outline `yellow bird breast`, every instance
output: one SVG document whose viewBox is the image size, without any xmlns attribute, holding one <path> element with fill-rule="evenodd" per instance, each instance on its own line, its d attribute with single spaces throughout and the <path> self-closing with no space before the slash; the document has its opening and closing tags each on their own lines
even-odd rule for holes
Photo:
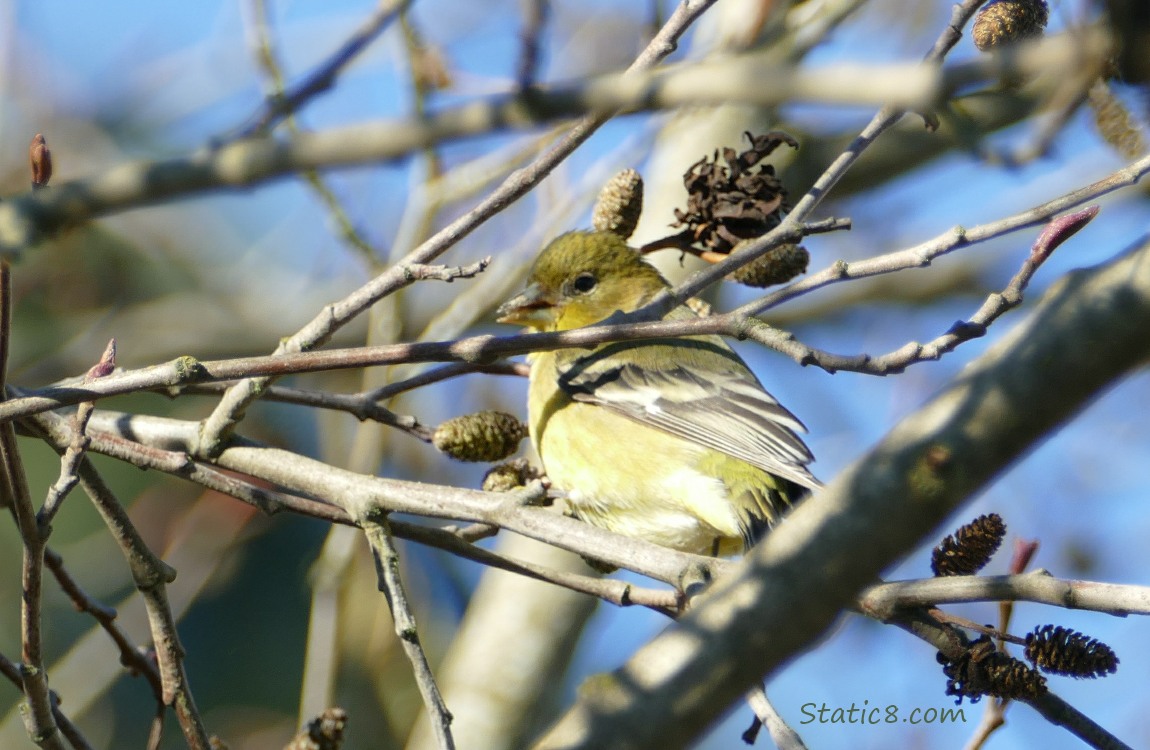
<svg viewBox="0 0 1150 750">
<path fill-rule="evenodd" d="M 600 406 L 573 401 L 555 386 L 553 369 L 536 360 L 532 369 L 530 435 L 553 487 L 566 493 L 569 509 L 577 517 L 593 525 L 675 549 L 702 554 L 713 554 L 717 540 L 721 554 L 739 553 L 744 546 L 737 514 L 726 484 L 698 468 L 709 451 L 701 446 L 640 424 Z M 604 440 L 594 440 L 589 436 L 611 436 Z"/>
</svg>

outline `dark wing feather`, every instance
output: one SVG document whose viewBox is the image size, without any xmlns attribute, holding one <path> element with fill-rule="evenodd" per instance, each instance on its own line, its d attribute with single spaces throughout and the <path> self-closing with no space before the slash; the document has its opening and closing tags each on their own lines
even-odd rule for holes
<svg viewBox="0 0 1150 750">
<path fill-rule="evenodd" d="M 655 348 L 662 348 L 664 355 L 669 346 L 661 343 L 611 345 L 566 362 L 559 384 L 575 401 L 597 404 L 636 421 L 740 459 L 777 476 L 811 489 L 821 485 L 806 467 L 814 458 L 797 433 L 807 431 L 800 421 L 767 393 L 731 350 L 719 341 L 692 339 L 697 348 L 708 350 L 682 357 L 673 369 L 654 369 L 643 365 Z M 619 364 L 615 347 L 625 347 L 632 362 Z M 682 361 L 706 356 L 707 367 Z"/>
</svg>

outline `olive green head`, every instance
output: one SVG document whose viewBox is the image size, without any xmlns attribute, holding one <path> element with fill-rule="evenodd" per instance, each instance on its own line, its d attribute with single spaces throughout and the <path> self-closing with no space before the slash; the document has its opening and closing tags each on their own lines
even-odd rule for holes
<svg viewBox="0 0 1150 750">
<path fill-rule="evenodd" d="M 530 326 L 539 330 L 567 330 L 598 322 L 618 311 L 629 312 L 642 306 L 668 285 L 661 275 L 618 235 L 604 231 L 577 231 L 562 235 L 548 245 L 535 262 L 524 290 L 501 306 L 497 312 L 500 321 Z"/>
</svg>

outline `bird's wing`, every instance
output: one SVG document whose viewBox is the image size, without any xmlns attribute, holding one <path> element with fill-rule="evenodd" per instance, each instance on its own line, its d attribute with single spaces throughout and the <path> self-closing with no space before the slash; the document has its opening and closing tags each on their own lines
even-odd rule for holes
<svg viewBox="0 0 1150 750">
<path fill-rule="evenodd" d="M 576 401 L 599 405 L 636 421 L 729 455 L 805 487 L 815 488 L 821 485 L 806 467 L 814 458 L 797 433 L 806 431 L 802 423 L 759 385 L 753 374 L 723 342 L 714 337 L 700 337 L 688 340 L 609 344 L 583 356 L 569 357 L 561 366 L 560 386 Z M 671 367 L 653 367 L 653 362 L 674 362 Z"/>
</svg>

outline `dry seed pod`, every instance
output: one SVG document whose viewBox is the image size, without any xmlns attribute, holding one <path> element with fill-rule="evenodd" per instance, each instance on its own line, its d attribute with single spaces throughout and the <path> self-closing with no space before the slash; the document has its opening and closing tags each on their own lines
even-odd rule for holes
<svg viewBox="0 0 1150 750">
<path fill-rule="evenodd" d="M 501 460 L 514 453 L 526 432 L 523 422 L 512 415 L 497 411 L 485 411 L 454 418 L 439 425 L 433 436 L 433 443 L 437 449 L 460 461 L 475 462 L 492 462 Z"/>
<path fill-rule="evenodd" d="M 931 567 L 935 576 L 972 575 L 984 567 L 999 547 L 1006 532 L 1006 527 L 999 515 L 993 513 L 978 517 L 970 523 L 961 527 L 952 536 L 948 536 L 933 550 Z"/>
<path fill-rule="evenodd" d="M 998 651 L 995 656 L 989 662 L 987 671 L 990 687 L 988 694 L 999 698 L 1016 699 L 1035 698 L 1047 692 L 1046 678 L 1023 662 Z"/>
<path fill-rule="evenodd" d="M 985 695 L 1011 699 L 1036 697 L 1046 692 L 1046 681 L 1043 676 L 1022 662 L 996 649 L 989 636 L 984 635 L 971 643 L 967 650 L 956 660 L 952 661 L 940 652 L 937 657 L 947 678 L 946 695 L 958 696 L 956 703 L 961 704 L 965 697 L 975 704 Z"/>
<path fill-rule="evenodd" d="M 773 165 L 759 163 L 781 145 L 797 148 L 799 143 L 791 136 L 778 130 L 756 136 L 746 132 L 750 147 L 740 153 L 729 147 L 716 151 L 709 159 L 705 157 L 691 166 L 684 175 L 684 185 L 688 194 L 686 210 L 675 209 L 675 227 L 684 226 L 692 244 L 705 253 L 726 255 L 742 240 L 758 237 L 775 227 L 789 209 L 786 200 L 786 190 L 776 175 Z"/>
<path fill-rule="evenodd" d="M 1049 10 L 1045 0 L 997 0 L 983 7 L 976 16 L 972 28 L 972 37 L 977 48 L 985 52 L 1002 45 L 1037 37 L 1043 34 L 1048 20 Z"/>
<path fill-rule="evenodd" d="M 635 169 L 626 169 L 613 176 L 601 190 L 593 210 L 592 225 L 595 230 L 610 232 L 626 239 L 634 232 L 641 215 L 643 195 L 643 180 Z"/>
<path fill-rule="evenodd" d="M 1115 653 L 1107 644 L 1068 628 L 1045 625 L 1028 634 L 1026 638 L 1025 656 L 1042 670 L 1051 673 L 1083 678 L 1095 678 L 1116 672 L 1119 661 Z"/>
</svg>

